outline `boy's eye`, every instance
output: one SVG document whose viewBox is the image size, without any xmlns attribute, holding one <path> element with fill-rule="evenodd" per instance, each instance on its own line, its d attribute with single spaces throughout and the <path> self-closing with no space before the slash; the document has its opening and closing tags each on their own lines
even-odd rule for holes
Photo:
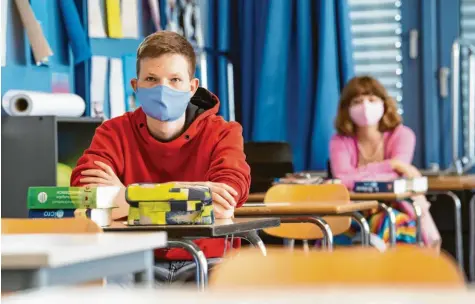
<svg viewBox="0 0 475 304">
<path fill-rule="evenodd" d="M 170 80 L 174 83 L 180 82 L 182 80 L 178 78 L 173 78 Z"/>
<path fill-rule="evenodd" d="M 150 76 L 146 78 L 146 81 L 150 81 L 153 82 L 157 80 L 153 77 Z"/>
</svg>

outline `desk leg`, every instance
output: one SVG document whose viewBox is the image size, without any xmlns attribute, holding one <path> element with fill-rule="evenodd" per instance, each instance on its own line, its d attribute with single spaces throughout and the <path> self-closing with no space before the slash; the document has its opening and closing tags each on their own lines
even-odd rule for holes
<svg viewBox="0 0 475 304">
<path fill-rule="evenodd" d="M 456 247 L 456 258 L 462 270 L 464 268 L 463 255 L 463 251 L 462 228 L 462 221 L 461 200 L 456 194 L 451 191 L 445 192 L 430 192 L 429 195 L 445 195 L 451 198 L 454 204 L 455 217 L 455 221 Z"/>
<path fill-rule="evenodd" d="M 322 218 L 318 217 L 306 216 L 301 216 L 299 217 L 294 217 L 284 218 L 286 217 L 281 218 L 281 223 L 309 223 L 317 225 L 321 230 L 323 234 L 323 247 L 327 249 L 328 251 L 332 251 L 333 249 L 333 235 L 330 227 L 326 221 Z"/>
<path fill-rule="evenodd" d="M 291 250 L 292 252 L 295 246 L 295 239 L 284 239 L 283 242 L 284 246 Z"/>
<path fill-rule="evenodd" d="M 368 247 L 370 244 L 370 230 L 369 225 L 364 216 L 359 212 L 353 212 L 351 215 L 354 220 L 359 224 L 361 233 L 362 245 L 364 247 Z"/>
<path fill-rule="evenodd" d="M 263 255 L 264 256 L 268 255 L 267 254 L 266 248 L 264 243 L 260 237 L 259 236 L 256 230 L 254 230 L 239 234 L 235 235 L 242 238 L 246 240 L 254 247 L 258 247 L 261 251 Z"/>
<path fill-rule="evenodd" d="M 469 270 L 470 280 L 475 283 L 475 192 L 474 192 L 469 204 L 469 224 L 470 228 L 469 237 L 470 246 L 469 250 Z"/>
<path fill-rule="evenodd" d="M 379 203 L 379 207 L 387 214 L 389 221 L 390 225 L 389 229 L 389 243 L 391 247 L 395 247 L 396 245 L 396 218 L 392 208 L 388 206 L 383 203 Z"/>
<path fill-rule="evenodd" d="M 416 242 L 419 246 L 423 247 L 424 246 L 422 238 L 422 231 L 421 222 L 422 210 L 419 206 L 412 203 L 411 205 L 413 208 L 415 213 L 416 229 Z"/>
<path fill-rule="evenodd" d="M 325 248 L 329 251 L 333 251 L 333 235 L 330 227 L 326 221 L 322 218 L 317 217 L 313 218 L 313 223 L 317 225 L 321 228 L 324 235 Z"/>
<path fill-rule="evenodd" d="M 145 252 L 144 252 L 143 256 L 144 260 L 144 265 L 146 265 L 146 269 L 140 272 L 136 273 L 134 273 L 134 280 L 136 284 L 142 284 L 146 286 L 147 287 L 153 287 L 154 285 L 154 257 L 153 250 L 149 250 Z"/>
<path fill-rule="evenodd" d="M 167 248 L 181 248 L 187 251 L 192 255 L 196 265 L 196 279 L 198 288 L 200 291 L 204 291 L 207 285 L 208 281 L 208 266 L 206 258 L 200 248 L 196 244 L 191 241 L 187 240 L 180 240 L 174 239 L 176 240 L 168 240 Z"/>
</svg>

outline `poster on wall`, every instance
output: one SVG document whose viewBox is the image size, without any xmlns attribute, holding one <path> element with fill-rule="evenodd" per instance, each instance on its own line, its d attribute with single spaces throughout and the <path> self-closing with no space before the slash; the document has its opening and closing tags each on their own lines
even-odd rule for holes
<svg viewBox="0 0 475 304">
<path fill-rule="evenodd" d="M 203 48 L 203 40 L 201 24 L 199 3 L 198 0 L 167 0 L 166 14 L 167 18 L 167 30 L 176 32 L 184 36 L 195 48 L 198 51 Z"/>
<path fill-rule="evenodd" d="M 105 29 L 105 21 L 103 9 L 104 8 L 99 0 L 88 0 L 87 4 L 88 12 L 88 25 L 89 37 L 94 38 L 106 38 L 107 36 Z"/>
<path fill-rule="evenodd" d="M 184 3 L 182 14 L 183 34 L 193 45 L 197 50 L 201 51 L 204 45 L 202 33 L 200 10 L 198 0 L 182 0 Z"/>
<path fill-rule="evenodd" d="M 167 0 L 166 11 L 167 24 L 166 27 L 167 30 L 176 32 L 183 35 L 183 31 L 181 27 L 180 28 L 179 18 L 182 9 L 181 2 L 180 0 Z"/>
<path fill-rule="evenodd" d="M 184 36 L 192 45 L 194 49 L 198 60 L 197 65 L 197 74 L 201 81 L 201 86 L 207 89 L 207 61 L 204 52 L 204 43 L 202 26 L 201 22 L 200 5 L 199 0 L 167 0 L 166 12 L 167 20 L 167 30 L 174 31 Z"/>
<path fill-rule="evenodd" d="M 105 97 L 106 83 L 108 68 L 108 58 L 104 56 L 93 56 L 91 60 L 91 72 L 90 93 L 90 97 L 91 101 L 90 106 L 90 116 L 93 117 L 106 118 L 105 107 Z"/>
<path fill-rule="evenodd" d="M 6 41 L 7 31 L 7 16 L 8 0 L 0 0 L 1 2 L 0 11 L 1 9 L 0 21 L 1 19 L 0 28 L 0 36 L 1 34 L 0 41 L 0 59 L 1 65 L 2 67 L 6 65 L 6 59 L 7 45 Z"/>
</svg>

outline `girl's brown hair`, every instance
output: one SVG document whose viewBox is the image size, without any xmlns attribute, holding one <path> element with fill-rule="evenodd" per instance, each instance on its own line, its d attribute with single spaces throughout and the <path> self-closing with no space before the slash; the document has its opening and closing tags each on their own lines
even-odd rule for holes
<svg viewBox="0 0 475 304">
<path fill-rule="evenodd" d="M 390 97 L 382 84 L 375 79 L 369 76 L 358 76 L 360 77 L 355 77 L 348 82 L 341 93 L 335 125 L 338 134 L 348 136 L 355 136 L 355 125 L 350 117 L 349 108 L 353 99 L 362 95 L 373 95 L 378 97 L 384 102 L 384 114 L 379 123 L 379 131 L 383 132 L 392 130 L 402 123 L 402 119 L 397 110 L 396 102 Z"/>
</svg>

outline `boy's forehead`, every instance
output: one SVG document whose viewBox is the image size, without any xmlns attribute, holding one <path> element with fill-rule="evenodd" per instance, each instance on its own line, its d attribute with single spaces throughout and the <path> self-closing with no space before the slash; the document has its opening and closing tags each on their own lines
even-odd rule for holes
<svg viewBox="0 0 475 304">
<path fill-rule="evenodd" d="M 182 55 L 178 54 L 165 54 L 158 57 L 147 57 L 140 60 L 140 68 L 141 72 L 154 73 L 173 73 L 188 74 L 189 66 L 188 60 Z"/>
</svg>

